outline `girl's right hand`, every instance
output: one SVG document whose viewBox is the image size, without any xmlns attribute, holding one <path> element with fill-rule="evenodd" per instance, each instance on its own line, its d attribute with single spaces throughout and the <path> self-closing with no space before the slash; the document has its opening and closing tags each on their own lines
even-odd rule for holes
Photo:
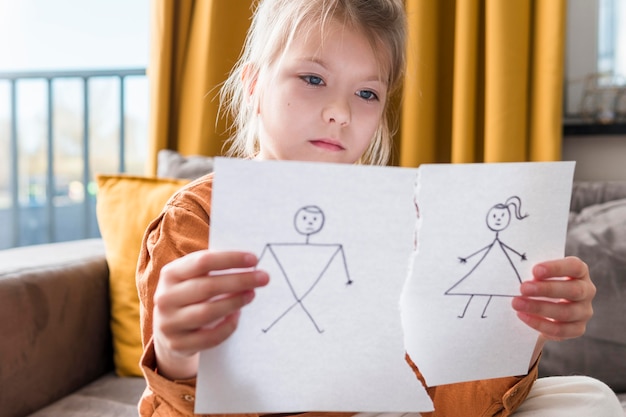
<svg viewBox="0 0 626 417">
<path fill-rule="evenodd" d="M 241 308 L 251 302 L 254 297 L 254 289 L 266 285 L 269 281 L 269 275 L 263 271 L 251 270 L 257 263 L 257 257 L 251 253 L 239 252 L 213 252 L 205 250 L 189 254 L 174 261 L 162 268 L 154 299 L 153 324 L 153 337 L 159 374 L 171 379 L 189 379 L 197 374 L 199 352 L 218 345 L 228 338 L 236 329 Z M 239 269 L 234 271 L 228 269 Z"/>
</svg>

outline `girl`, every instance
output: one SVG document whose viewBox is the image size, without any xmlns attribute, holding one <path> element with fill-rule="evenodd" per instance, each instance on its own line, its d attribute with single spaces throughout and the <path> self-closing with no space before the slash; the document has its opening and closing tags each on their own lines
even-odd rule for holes
<svg viewBox="0 0 626 417">
<path fill-rule="evenodd" d="M 257 8 L 242 56 L 223 89 L 222 102 L 234 117 L 234 133 L 231 143 L 231 155 L 246 158 L 384 164 L 390 155 L 391 139 L 389 98 L 400 85 L 404 69 L 406 32 L 403 0 L 261 0 Z M 254 267 L 258 261 L 253 254 L 238 252 L 213 252 L 206 250 L 208 238 L 212 176 L 208 175 L 191 183 L 174 196 L 146 231 L 138 265 L 138 286 L 142 307 L 142 330 L 144 353 L 141 363 L 148 385 L 139 407 L 141 416 L 177 416 L 193 414 L 199 351 L 212 348 L 225 340 L 236 330 L 240 310 L 254 299 L 254 289 L 268 284 L 269 276 L 263 271 L 224 273 L 226 269 Z M 534 280 L 522 284 L 520 297 L 514 298 L 513 307 L 524 322 L 542 334 L 528 375 L 430 388 L 437 416 L 508 415 L 519 407 L 518 415 L 553 416 L 551 409 L 559 408 L 562 415 L 621 415 L 621 408 L 607 386 L 589 378 L 572 379 L 565 382 L 555 379 L 533 386 L 537 373 L 537 360 L 545 339 L 564 339 L 581 336 L 592 313 L 591 302 L 595 292 L 585 264 L 576 257 L 541 263 L 534 268 Z M 563 404 L 561 392 L 574 389 L 578 394 Z M 535 297 L 567 300 L 556 303 L 537 301 Z M 568 281 L 553 281 L 549 278 L 568 276 Z M 409 358 L 409 363 L 420 378 L 419 372 Z"/>
</svg>

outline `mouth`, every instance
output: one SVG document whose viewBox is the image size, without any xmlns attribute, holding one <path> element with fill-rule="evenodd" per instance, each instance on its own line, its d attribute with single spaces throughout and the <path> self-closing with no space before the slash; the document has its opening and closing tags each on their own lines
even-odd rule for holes
<svg viewBox="0 0 626 417">
<path fill-rule="evenodd" d="M 338 141 L 331 139 L 323 138 L 325 139 L 314 139 L 309 141 L 312 145 L 318 148 L 325 150 L 332 151 L 336 152 L 346 150 Z"/>
</svg>

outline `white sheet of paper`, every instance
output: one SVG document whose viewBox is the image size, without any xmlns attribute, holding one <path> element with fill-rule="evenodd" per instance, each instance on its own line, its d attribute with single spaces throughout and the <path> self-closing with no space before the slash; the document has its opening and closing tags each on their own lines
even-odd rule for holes
<svg viewBox="0 0 626 417">
<path fill-rule="evenodd" d="M 418 225 L 418 249 L 413 261 L 412 271 L 403 294 L 401 308 L 407 350 L 430 386 L 473 380 L 526 374 L 538 334 L 518 319 L 510 304 L 519 287 L 518 275 L 523 280 L 530 279 L 532 266 L 541 261 L 563 257 L 574 162 L 539 163 L 422 165 L 419 170 L 417 197 L 420 215 Z M 506 209 L 491 210 L 494 205 L 507 203 L 515 195 L 521 202 L 521 215 L 529 215 L 519 221 L 510 205 L 510 223 L 498 226 L 488 221 L 488 217 L 500 216 Z"/>
<path fill-rule="evenodd" d="M 305 411 L 419 412 L 433 410 L 430 398 L 406 363 L 399 300 L 407 275 L 414 241 L 415 211 L 413 192 L 417 170 L 394 168 L 278 161 L 262 162 L 216 158 L 211 218 L 210 245 L 211 250 L 246 250 L 262 257 L 258 267 L 270 273 L 271 283 L 258 291 L 255 300 L 243 309 L 237 331 L 224 344 L 201 353 L 196 402 L 196 413 L 269 413 Z M 309 234 L 295 220 L 296 213 L 304 206 L 318 206 L 324 213 L 323 227 L 316 233 Z"/>
</svg>

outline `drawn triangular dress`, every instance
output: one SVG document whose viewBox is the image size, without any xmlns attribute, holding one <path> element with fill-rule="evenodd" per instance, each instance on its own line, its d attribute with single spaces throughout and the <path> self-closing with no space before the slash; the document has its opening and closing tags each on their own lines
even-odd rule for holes
<svg viewBox="0 0 626 417">
<path fill-rule="evenodd" d="M 483 249 L 486 251 L 469 272 L 462 277 L 457 283 L 447 290 L 445 294 L 454 295 L 474 295 L 497 296 L 514 296 L 519 295 L 519 287 L 521 279 L 508 251 L 509 249 L 499 238 L 496 233 L 496 237 L 492 243 Z M 495 271 L 499 271 L 500 276 L 494 279 L 494 275 Z"/>
</svg>

